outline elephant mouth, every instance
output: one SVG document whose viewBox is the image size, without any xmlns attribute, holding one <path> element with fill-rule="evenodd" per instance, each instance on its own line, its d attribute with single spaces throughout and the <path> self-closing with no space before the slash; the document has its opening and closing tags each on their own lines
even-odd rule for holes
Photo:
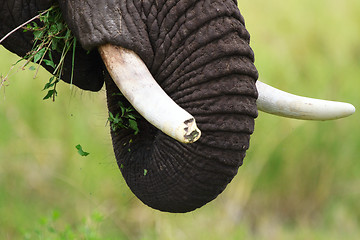
<svg viewBox="0 0 360 240">
<path fill-rule="evenodd" d="M 201 131 L 197 126 L 194 117 L 174 102 L 157 83 L 140 57 L 132 51 L 115 45 L 107 44 L 97 48 L 111 77 L 121 92 L 134 107 L 147 121 L 167 135 L 182 143 L 192 143 L 198 140 L 201 135 Z M 329 120 L 341 118 L 351 115 L 355 112 L 355 107 L 348 103 L 329 101 L 303 97 L 298 96 L 284 92 L 259 81 L 257 81 L 256 85 L 258 92 L 257 106 L 261 111 L 280 116 L 291 118 L 307 120 Z"/>
</svg>

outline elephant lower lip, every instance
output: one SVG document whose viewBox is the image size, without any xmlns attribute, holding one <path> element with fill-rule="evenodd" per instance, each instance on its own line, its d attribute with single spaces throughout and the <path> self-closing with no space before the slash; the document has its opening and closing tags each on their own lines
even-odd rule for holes
<svg viewBox="0 0 360 240">
<path fill-rule="evenodd" d="M 134 52 L 114 45 L 107 44 L 99 47 L 99 51 L 108 70 L 113 80 L 122 93 L 140 114 L 153 125 L 163 132 L 167 135 L 183 143 L 192 143 L 199 139 L 201 135 L 201 131 L 197 128 L 194 117 L 176 104 L 161 88 L 154 79 L 144 63 Z"/>
</svg>

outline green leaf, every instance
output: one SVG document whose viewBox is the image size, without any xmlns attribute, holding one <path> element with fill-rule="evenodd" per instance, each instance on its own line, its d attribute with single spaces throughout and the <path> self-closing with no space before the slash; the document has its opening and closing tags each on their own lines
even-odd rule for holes
<svg viewBox="0 0 360 240">
<path fill-rule="evenodd" d="M 32 29 L 33 27 L 33 30 L 39 29 L 39 27 L 36 22 L 32 22 L 33 24 Z"/>
<path fill-rule="evenodd" d="M 29 70 L 33 71 L 37 69 L 36 68 L 35 66 L 31 66 L 30 65 Z"/>
<path fill-rule="evenodd" d="M 136 117 L 134 115 L 130 114 L 128 116 L 129 119 L 136 120 Z"/>
<path fill-rule="evenodd" d="M 80 156 L 87 156 L 90 154 L 87 152 L 83 151 L 82 147 L 79 143 L 76 147 L 76 149 L 77 149 Z"/>
<path fill-rule="evenodd" d="M 44 90 L 48 89 L 56 84 L 58 81 L 55 76 L 52 76 L 49 80 L 49 82 L 45 84 L 44 88 L 42 89 Z"/>
<path fill-rule="evenodd" d="M 134 135 L 138 134 L 139 131 L 137 123 L 135 120 L 130 119 L 128 120 L 129 122 L 129 127 L 135 131 L 134 134 Z"/>
<path fill-rule="evenodd" d="M 59 32 L 59 28 L 61 31 L 61 28 L 57 26 L 59 25 L 51 25 L 49 30 L 50 32 L 50 34 L 55 35 Z"/>
<path fill-rule="evenodd" d="M 33 33 L 35 38 L 37 39 L 41 39 L 44 33 L 43 31 L 34 31 L 34 33 Z"/>
<path fill-rule="evenodd" d="M 17 65 L 18 63 L 24 60 L 24 58 L 22 58 L 20 59 L 13 64 L 13 66 Z"/>
<path fill-rule="evenodd" d="M 113 93 L 112 96 L 125 96 L 121 93 Z"/>
<path fill-rule="evenodd" d="M 55 95 L 56 97 L 57 93 L 55 89 L 51 89 L 53 90 L 49 90 L 47 94 L 43 99 L 44 100 L 48 99 L 54 96 L 52 95 Z"/>
<path fill-rule="evenodd" d="M 65 39 L 69 39 L 70 38 L 72 33 L 70 33 L 72 32 L 68 29 L 65 36 Z"/>
<path fill-rule="evenodd" d="M 54 62 L 52 55 L 52 52 L 50 51 L 48 51 L 48 56 L 50 61 Z"/>
<path fill-rule="evenodd" d="M 59 47 L 57 46 L 61 45 L 59 43 L 61 40 L 57 38 L 53 38 L 51 46 L 51 49 L 56 51 L 60 52 Z"/>
<path fill-rule="evenodd" d="M 125 108 L 121 107 L 121 116 L 124 116 L 125 112 Z"/>
<path fill-rule="evenodd" d="M 148 172 L 148 170 L 146 169 L 144 169 L 144 176 L 146 176 Z"/>
<path fill-rule="evenodd" d="M 34 56 L 33 62 L 36 63 L 42 58 L 44 54 L 46 49 L 44 48 L 43 48 L 39 50 Z"/>
<path fill-rule="evenodd" d="M 56 67 L 53 61 L 45 59 L 43 59 L 43 61 L 46 65 L 50 66 L 55 69 Z"/>
</svg>

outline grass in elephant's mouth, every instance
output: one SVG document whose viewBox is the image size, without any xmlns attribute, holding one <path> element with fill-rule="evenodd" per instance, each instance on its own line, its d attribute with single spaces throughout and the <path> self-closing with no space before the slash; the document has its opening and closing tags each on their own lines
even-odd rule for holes
<svg viewBox="0 0 360 240">
<path fill-rule="evenodd" d="M 73 77 L 74 61 L 75 57 L 76 39 L 71 32 L 62 18 L 62 14 L 60 8 L 57 6 L 53 6 L 39 15 L 39 20 L 42 25 L 38 25 L 36 21 L 33 21 L 24 27 L 24 31 L 32 31 L 34 36 L 34 44 L 32 49 L 24 58 L 26 61 L 23 67 L 27 66 L 29 62 L 39 63 L 39 65 L 36 69 L 33 65 L 29 70 L 36 70 L 35 77 L 41 64 L 44 63 L 53 69 L 53 75 L 45 85 L 43 90 L 49 90 L 43 99 L 52 99 L 54 102 L 57 95 L 56 86 L 62 76 L 65 57 L 72 48 L 72 63 L 71 84 Z M 59 62 L 55 64 L 53 57 L 53 52 L 61 53 Z"/>
<path fill-rule="evenodd" d="M 140 118 L 140 117 L 132 106 L 126 107 L 123 103 L 119 101 L 118 104 L 121 110 L 121 113 L 114 114 L 110 112 L 109 113 L 108 121 L 110 124 L 111 130 L 115 132 L 116 130 L 121 129 L 130 129 L 134 130 L 134 135 L 138 134 L 139 130 L 138 125 L 136 120 Z"/>
<path fill-rule="evenodd" d="M 57 95 L 56 87 L 63 73 L 63 69 L 65 57 L 72 48 L 72 58 L 71 81 L 72 84 L 73 76 L 76 43 L 76 39 L 73 35 L 62 17 L 62 13 L 58 5 L 55 5 L 46 10 L 14 29 L 1 40 L 2 41 L 21 27 L 24 32 L 30 31 L 33 32 L 33 46 L 30 52 L 29 52 L 21 59 L 14 64 L 14 66 L 25 59 L 25 63 L 21 66 L 21 70 L 26 68 L 30 62 L 39 64 L 38 67 L 32 66 L 29 67 L 30 70 L 36 71 L 34 77 L 37 75 L 40 65 L 43 63 L 52 69 L 52 75 L 53 75 L 45 85 L 43 90 L 49 90 L 43 99 L 52 99 L 54 102 Z M 6 86 L 4 84 L 7 80 L 8 75 L 4 77 L 1 75 L 1 86 Z M 53 57 L 53 53 L 60 54 L 59 62 L 55 62 Z"/>
</svg>

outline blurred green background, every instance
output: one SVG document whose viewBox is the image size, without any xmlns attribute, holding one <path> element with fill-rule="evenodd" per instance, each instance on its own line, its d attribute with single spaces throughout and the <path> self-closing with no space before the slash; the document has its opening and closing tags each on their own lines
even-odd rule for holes
<svg viewBox="0 0 360 240">
<path fill-rule="evenodd" d="M 37 78 L 33 79 L 33 71 L 18 71 L 16 67 L 10 74 L 7 87 L 0 89 L 0 239 L 356 239 L 360 234 L 360 148 L 359 113 L 346 119 L 327 122 L 308 122 L 275 117 L 260 112 L 245 162 L 232 182 L 218 198 L 200 209 L 188 214 L 171 214 L 158 212 L 145 206 L 134 197 L 123 180 L 114 159 L 108 127 L 106 123 L 107 115 L 104 90 L 98 93 L 88 93 L 64 84 L 59 85 L 59 96 L 55 102 L 41 100 L 46 95 L 41 90 L 50 75 L 41 69 Z M 251 35 L 251 45 L 255 52 L 256 62 L 262 81 L 287 91 L 302 95 L 349 102 L 359 108 L 360 98 L 360 0 L 303 0 L 274 1 L 253 0 L 239 2 L 239 7 L 246 20 L 247 27 Z M 17 57 L 0 47 L 0 74 L 6 75 Z M 82 158 L 74 147 L 80 143 L 85 151 L 91 152 L 89 156 Z"/>
</svg>

